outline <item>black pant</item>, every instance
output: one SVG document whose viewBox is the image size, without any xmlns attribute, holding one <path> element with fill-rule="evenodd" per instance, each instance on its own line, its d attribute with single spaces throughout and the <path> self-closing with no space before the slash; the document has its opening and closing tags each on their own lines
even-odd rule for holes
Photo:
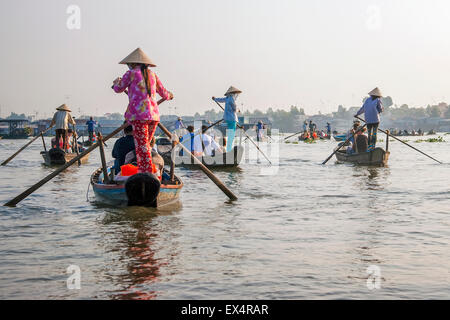
<svg viewBox="0 0 450 320">
<path fill-rule="evenodd" d="M 370 123 L 372 124 L 367 124 L 368 134 L 368 140 L 369 148 L 373 148 L 376 146 L 377 136 L 377 132 L 379 124 L 380 123 Z"/>
</svg>

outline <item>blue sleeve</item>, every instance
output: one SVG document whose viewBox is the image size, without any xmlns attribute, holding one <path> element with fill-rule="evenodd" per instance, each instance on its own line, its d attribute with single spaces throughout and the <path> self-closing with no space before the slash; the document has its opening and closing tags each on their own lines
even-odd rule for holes
<svg viewBox="0 0 450 320">
<path fill-rule="evenodd" d="M 215 98 L 214 100 L 217 102 L 221 103 L 225 103 L 227 98 L 228 97 L 223 97 L 225 98 Z"/>
<path fill-rule="evenodd" d="M 357 113 L 356 116 L 357 116 L 363 113 L 365 109 L 365 102 L 363 105 Z"/>
<path fill-rule="evenodd" d="M 381 100 L 382 99 L 378 99 L 377 106 L 378 113 L 382 113 L 384 110 Z"/>
</svg>

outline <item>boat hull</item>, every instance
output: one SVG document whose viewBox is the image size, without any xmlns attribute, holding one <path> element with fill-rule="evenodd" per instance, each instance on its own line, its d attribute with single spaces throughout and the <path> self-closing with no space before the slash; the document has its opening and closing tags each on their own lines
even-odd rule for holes
<svg viewBox="0 0 450 320">
<path fill-rule="evenodd" d="M 387 166 L 388 161 L 390 153 L 388 150 L 387 153 L 384 149 L 380 148 L 376 148 L 370 152 L 359 153 L 353 154 L 348 154 L 344 151 L 340 151 L 336 152 L 336 157 L 339 162 L 343 162 L 352 163 L 357 165 L 374 166 Z"/>
<path fill-rule="evenodd" d="M 335 140 L 339 142 L 341 141 L 345 141 L 346 139 L 346 135 L 335 135 L 333 136 Z"/>
<path fill-rule="evenodd" d="M 48 151 L 42 151 L 41 154 L 44 160 L 44 164 L 48 166 L 54 166 L 63 165 L 70 161 L 78 155 L 75 153 L 65 153 L 61 151 L 63 153 L 59 154 L 53 154 Z M 83 164 L 87 163 L 89 158 L 89 154 L 86 155 L 80 159 L 81 164 Z"/>
<path fill-rule="evenodd" d="M 100 182 L 102 174 L 102 169 L 98 168 L 91 176 L 91 182 L 95 195 L 101 200 L 105 200 L 110 203 L 123 205 L 127 205 L 128 199 L 125 188 L 125 183 L 119 183 L 115 182 L 111 184 L 104 184 Z M 163 181 L 161 185 L 159 193 L 153 207 L 162 207 L 178 201 L 183 184 L 179 178 L 175 176 L 175 183 L 171 184 Z"/>
</svg>

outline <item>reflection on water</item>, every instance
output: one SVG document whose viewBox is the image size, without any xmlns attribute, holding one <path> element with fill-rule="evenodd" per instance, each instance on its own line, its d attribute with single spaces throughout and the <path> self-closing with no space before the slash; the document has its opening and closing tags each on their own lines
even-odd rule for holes
<svg viewBox="0 0 450 320">
<path fill-rule="evenodd" d="M 390 143 L 391 155 L 388 168 L 360 167 L 330 162 L 324 166 L 320 163 L 330 155 L 336 143 L 332 141 L 320 141 L 314 144 L 281 144 L 278 171 L 273 175 L 262 175 L 262 169 L 267 167 L 267 162 L 261 155 L 235 170 L 213 171 L 240 198 L 232 203 L 200 170 L 176 169 L 185 185 L 179 202 L 163 208 L 122 208 L 99 201 L 91 190 L 86 202 L 86 194 L 90 176 L 99 166 L 99 154 L 94 152 L 85 166 L 73 166 L 28 197 L 16 208 L 0 207 L 0 298 L 106 299 L 313 299 L 448 298 L 450 262 L 448 209 L 450 205 L 448 182 L 449 165 L 436 165 L 428 159 L 397 142 Z M 5 167 L 0 167 L 0 202 L 6 202 L 53 170 L 42 165 L 41 146 L 33 144 Z M 421 143 L 421 150 L 445 162 L 449 162 L 450 143 L 432 144 Z M 79 265 L 82 275 L 81 290 L 68 290 L 65 284 L 68 265 Z M 382 281 L 380 290 L 368 290 L 366 283 L 368 266 L 380 267 Z M 0 145 L 1 154 L 13 154 L 25 141 L 2 141 Z M 114 143 L 110 142 L 106 151 L 108 161 Z"/>
<path fill-rule="evenodd" d="M 123 269 L 127 271 L 117 275 L 111 275 L 111 281 L 115 283 L 120 289 L 108 296 L 113 299 L 139 299 L 143 300 L 154 299 L 158 296 L 156 290 L 147 290 L 153 283 L 159 281 L 161 267 L 167 266 L 168 262 L 158 258 L 156 253 L 159 234 L 155 227 L 153 220 L 157 216 L 170 215 L 182 208 L 176 204 L 170 206 L 171 208 L 160 209 L 133 207 L 120 209 L 114 212 L 107 213 L 102 221 L 102 225 L 107 228 L 104 232 L 108 232 L 109 226 L 114 225 L 114 238 L 109 237 L 103 238 L 105 251 L 107 253 L 120 253 L 119 257 L 115 257 L 111 264 L 119 262 L 123 264 Z M 171 223 L 171 228 L 176 228 L 177 217 Z"/>
</svg>

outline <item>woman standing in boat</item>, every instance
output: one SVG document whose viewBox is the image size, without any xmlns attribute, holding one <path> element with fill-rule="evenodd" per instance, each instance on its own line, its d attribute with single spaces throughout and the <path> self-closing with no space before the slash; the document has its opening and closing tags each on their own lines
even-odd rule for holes
<svg viewBox="0 0 450 320">
<path fill-rule="evenodd" d="M 116 93 L 120 93 L 128 89 L 129 103 L 125 116 L 126 120 L 133 126 L 133 133 L 136 149 L 136 155 L 139 173 L 152 173 L 153 170 L 150 143 L 159 122 L 159 111 L 156 99 L 156 93 L 166 100 L 173 100 L 173 94 L 165 89 L 157 76 L 149 67 L 157 67 L 139 47 L 119 63 L 122 64 L 127 64 L 129 69 L 122 78 L 117 78 L 114 82 L 113 88 Z"/>
<path fill-rule="evenodd" d="M 374 149 L 376 145 L 378 127 L 380 122 L 380 118 L 379 114 L 384 111 L 383 106 L 381 100 L 382 95 L 380 89 L 377 87 L 369 93 L 370 97 L 365 101 L 363 105 L 357 113 L 355 117 L 363 113 L 365 114 L 365 120 L 367 124 L 368 134 L 368 152 Z"/>
<path fill-rule="evenodd" d="M 220 103 L 225 103 L 224 119 L 227 124 L 227 152 L 231 151 L 233 147 L 233 143 L 235 135 L 238 120 L 237 113 L 238 111 L 236 105 L 236 100 L 239 95 L 242 91 L 232 86 L 231 86 L 225 94 L 225 98 L 218 98 L 212 97 L 213 100 Z"/>
</svg>

